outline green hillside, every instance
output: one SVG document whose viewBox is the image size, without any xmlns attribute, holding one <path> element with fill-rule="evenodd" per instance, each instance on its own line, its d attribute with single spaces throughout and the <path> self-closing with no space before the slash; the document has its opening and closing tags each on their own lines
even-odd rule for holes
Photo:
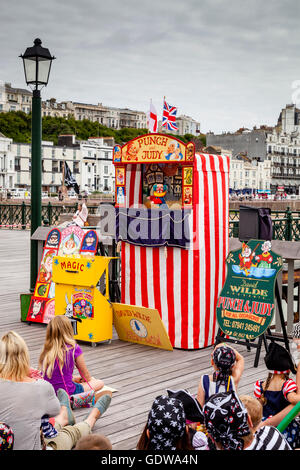
<svg viewBox="0 0 300 470">
<path fill-rule="evenodd" d="M 119 130 L 115 130 L 104 126 L 96 122 L 92 122 L 88 120 L 77 121 L 72 117 L 67 118 L 46 116 L 42 118 L 42 140 L 53 141 L 54 145 L 57 145 L 59 134 L 75 134 L 77 139 L 82 140 L 86 140 L 90 137 L 95 137 L 97 136 L 106 137 L 113 136 L 117 144 L 122 144 L 141 135 L 147 134 L 149 130 L 145 129 L 126 128 Z M 31 115 L 20 111 L 10 111 L 12 112 L 0 113 L 0 132 L 7 137 L 12 138 L 14 142 L 21 143 L 30 143 L 31 139 Z M 201 135 L 199 138 L 189 134 L 182 136 L 175 136 L 186 143 L 192 140 L 200 140 L 205 146 L 205 135 Z"/>
</svg>

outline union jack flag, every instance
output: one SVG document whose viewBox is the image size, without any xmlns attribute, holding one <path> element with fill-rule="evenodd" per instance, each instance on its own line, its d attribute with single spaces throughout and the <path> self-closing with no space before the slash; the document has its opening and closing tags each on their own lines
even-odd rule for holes
<svg viewBox="0 0 300 470">
<path fill-rule="evenodd" d="M 163 110 L 162 123 L 162 127 L 166 128 L 168 130 L 178 130 L 178 127 L 176 123 L 176 118 L 177 108 L 167 103 L 165 99 L 164 100 Z"/>
</svg>

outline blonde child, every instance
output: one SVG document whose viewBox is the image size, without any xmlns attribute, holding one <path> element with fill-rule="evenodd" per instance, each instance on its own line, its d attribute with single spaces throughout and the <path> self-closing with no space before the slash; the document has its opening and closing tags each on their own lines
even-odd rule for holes
<svg viewBox="0 0 300 470">
<path fill-rule="evenodd" d="M 254 396 L 263 404 L 263 420 L 265 425 L 268 425 L 268 419 L 278 414 L 289 405 L 295 405 L 300 399 L 300 369 L 296 370 L 291 356 L 286 349 L 274 342 L 272 342 L 265 357 L 265 362 L 266 366 L 269 371 L 268 377 L 265 381 L 259 380 L 255 383 Z M 282 433 L 289 444 L 293 449 L 296 446 L 298 437 L 300 433 L 300 427 L 296 418 L 289 425 L 283 433 Z M 289 377 L 291 372 L 296 374 L 296 382 Z"/>
<path fill-rule="evenodd" d="M 210 375 L 205 374 L 201 378 L 198 388 L 197 399 L 201 406 L 203 407 L 205 403 L 211 395 L 231 390 L 236 391 L 239 382 L 244 369 L 244 359 L 242 355 L 238 353 L 235 349 L 223 343 L 216 346 L 211 356 L 211 364 L 214 369 L 214 373 Z"/>
<path fill-rule="evenodd" d="M 65 315 L 54 316 L 47 326 L 45 344 L 39 359 L 39 366 L 43 374 L 44 379 L 52 384 L 56 393 L 60 389 L 65 389 L 69 396 L 91 390 L 91 388 L 96 392 L 100 390 L 105 383 L 91 376 L 85 363 L 82 350 L 73 338 L 73 330 L 71 322 Z M 80 376 L 72 376 L 75 366 L 78 369 Z"/>
</svg>

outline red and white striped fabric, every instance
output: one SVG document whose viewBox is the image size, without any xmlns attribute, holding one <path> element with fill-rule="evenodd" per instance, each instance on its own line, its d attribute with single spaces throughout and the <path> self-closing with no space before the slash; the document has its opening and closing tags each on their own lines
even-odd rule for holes
<svg viewBox="0 0 300 470">
<path fill-rule="evenodd" d="M 287 379 L 284 383 L 284 384 L 281 390 L 285 398 L 287 399 L 288 394 L 292 392 L 297 392 L 297 385 L 294 380 L 290 379 Z M 259 399 L 261 396 L 263 392 L 263 386 L 262 388 L 263 381 L 258 380 L 255 384 L 254 389 L 254 396 Z"/>
<path fill-rule="evenodd" d="M 229 157 L 221 155 L 196 154 L 194 165 L 194 199 L 195 203 L 190 220 L 190 232 L 195 234 L 189 250 L 174 247 L 158 248 L 137 246 L 122 242 L 121 251 L 121 299 L 123 303 L 158 309 L 168 333 L 172 344 L 175 348 L 189 349 L 199 349 L 213 344 L 217 330 L 216 317 L 216 304 L 219 293 L 225 280 L 225 260 L 228 252 L 229 198 Z M 126 165 L 126 189 L 127 207 L 136 206 L 142 202 L 141 165 Z"/>
</svg>

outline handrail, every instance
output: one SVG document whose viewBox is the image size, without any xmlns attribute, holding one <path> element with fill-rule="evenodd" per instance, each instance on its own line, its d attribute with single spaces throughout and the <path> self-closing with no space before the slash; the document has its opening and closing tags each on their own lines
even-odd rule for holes
<svg viewBox="0 0 300 470">
<path fill-rule="evenodd" d="M 292 409 L 283 419 L 279 424 L 277 427 L 277 429 L 281 432 L 283 432 L 294 418 L 300 413 L 300 400 Z"/>
</svg>

